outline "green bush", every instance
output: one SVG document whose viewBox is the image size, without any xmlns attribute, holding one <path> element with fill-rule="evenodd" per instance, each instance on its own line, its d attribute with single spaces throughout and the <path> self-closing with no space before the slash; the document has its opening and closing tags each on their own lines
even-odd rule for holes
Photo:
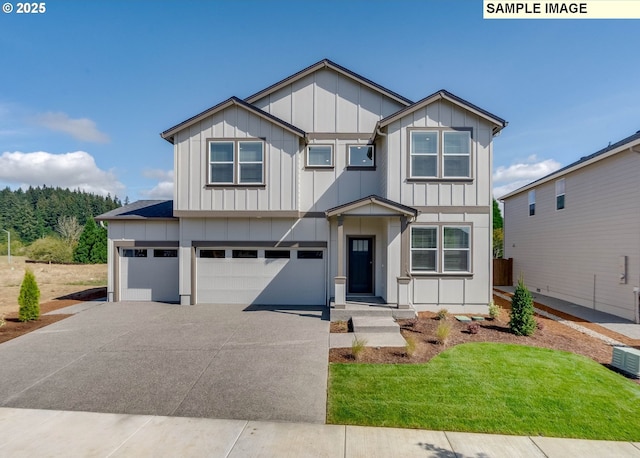
<svg viewBox="0 0 640 458">
<path fill-rule="evenodd" d="M 494 320 L 498 318 L 500 314 L 501 307 L 498 305 L 493 301 L 492 300 L 489 304 L 488 309 L 490 318 Z"/>
<path fill-rule="evenodd" d="M 30 245 L 27 249 L 27 255 L 30 259 L 40 261 L 63 263 L 69 263 L 73 262 L 73 254 L 74 246 L 63 240 L 55 236 L 48 236 L 37 240 Z"/>
<path fill-rule="evenodd" d="M 40 315 L 40 309 L 39 305 L 40 293 L 35 277 L 32 271 L 27 269 L 22 282 L 18 299 L 19 306 L 19 320 L 23 322 L 37 320 Z"/>
<path fill-rule="evenodd" d="M 96 224 L 93 218 L 89 218 L 79 239 L 78 244 L 74 252 L 73 257 L 74 261 L 81 263 L 107 263 L 107 236 L 106 229 Z"/>
<path fill-rule="evenodd" d="M 531 294 L 524 284 L 522 276 L 520 277 L 512 298 L 511 312 L 510 317 L 509 326 L 512 332 L 519 336 L 530 336 L 535 332 L 536 326 L 536 322 L 534 315 L 533 299 Z"/>
</svg>

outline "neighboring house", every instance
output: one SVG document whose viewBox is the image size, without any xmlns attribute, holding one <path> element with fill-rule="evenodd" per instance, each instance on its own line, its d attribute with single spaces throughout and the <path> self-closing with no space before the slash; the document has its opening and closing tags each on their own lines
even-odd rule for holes
<svg viewBox="0 0 640 458">
<path fill-rule="evenodd" d="M 435 306 L 472 311 L 485 310 L 491 296 L 492 139 L 507 123 L 502 119 L 442 89 L 415 103 L 329 60 L 323 60 L 247 98 L 232 97 L 160 134 L 174 146 L 175 185 L 173 202 L 142 201 L 110 212 L 97 219 L 109 222 L 109 300 L 163 300 L 189 304 L 210 303 L 333 305 L 340 309 L 351 296 L 370 297 L 402 308 Z"/>
<path fill-rule="evenodd" d="M 640 131 L 635 134 L 602 150 L 585 157 L 547 176 L 502 197 L 504 204 L 504 234 L 505 257 L 513 258 L 513 271 L 516 278 L 522 274 L 526 285 L 534 291 L 638 322 L 638 289 L 640 282 Z"/>
</svg>

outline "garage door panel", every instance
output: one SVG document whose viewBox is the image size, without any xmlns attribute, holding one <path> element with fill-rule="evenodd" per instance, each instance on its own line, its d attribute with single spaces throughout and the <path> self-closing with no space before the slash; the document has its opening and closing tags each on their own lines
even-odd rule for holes
<svg viewBox="0 0 640 458">
<path fill-rule="evenodd" d="M 120 264 L 120 300 L 127 301 L 150 301 L 177 302 L 179 298 L 178 291 L 178 284 L 179 266 L 177 256 L 166 256 L 166 254 L 174 255 L 173 250 L 143 248 L 121 249 Z M 141 256 L 144 250 L 146 256 Z"/>
<path fill-rule="evenodd" d="M 319 259 L 298 259 L 294 249 L 290 258 L 278 259 L 265 259 L 263 251 L 257 259 L 245 259 L 231 258 L 217 259 L 197 258 L 197 302 L 217 304 L 229 303 L 275 305 L 324 305 L 326 300 L 325 295 L 325 263 L 324 256 Z"/>
</svg>

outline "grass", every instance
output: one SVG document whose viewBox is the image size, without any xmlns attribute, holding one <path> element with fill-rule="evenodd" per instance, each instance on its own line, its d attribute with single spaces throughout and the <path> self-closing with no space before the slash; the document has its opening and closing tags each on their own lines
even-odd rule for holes
<svg viewBox="0 0 640 458">
<path fill-rule="evenodd" d="M 587 358 L 575 354 L 527 346 L 487 343 L 461 344 L 440 354 L 425 364 L 407 365 L 331 364 L 328 401 L 328 423 L 428 429 L 439 430 L 610 440 L 640 441 L 640 387 L 635 383 Z"/>
</svg>

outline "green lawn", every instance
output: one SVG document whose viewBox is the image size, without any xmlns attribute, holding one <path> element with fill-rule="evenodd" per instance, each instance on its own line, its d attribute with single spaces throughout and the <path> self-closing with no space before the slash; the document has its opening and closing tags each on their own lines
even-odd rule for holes
<svg viewBox="0 0 640 458">
<path fill-rule="evenodd" d="M 328 422 L 332 423 L 523 435 L 535 435 L 610 440 L 640 441 L 640 385 L 635 383 L 587 358 L 570 353 L 525 346 L 488 343 L 475 343 L 456 346 L 442 353 L 426 364 L 412 365 L 330 364 L 328 407 Z"/>
</svg>

